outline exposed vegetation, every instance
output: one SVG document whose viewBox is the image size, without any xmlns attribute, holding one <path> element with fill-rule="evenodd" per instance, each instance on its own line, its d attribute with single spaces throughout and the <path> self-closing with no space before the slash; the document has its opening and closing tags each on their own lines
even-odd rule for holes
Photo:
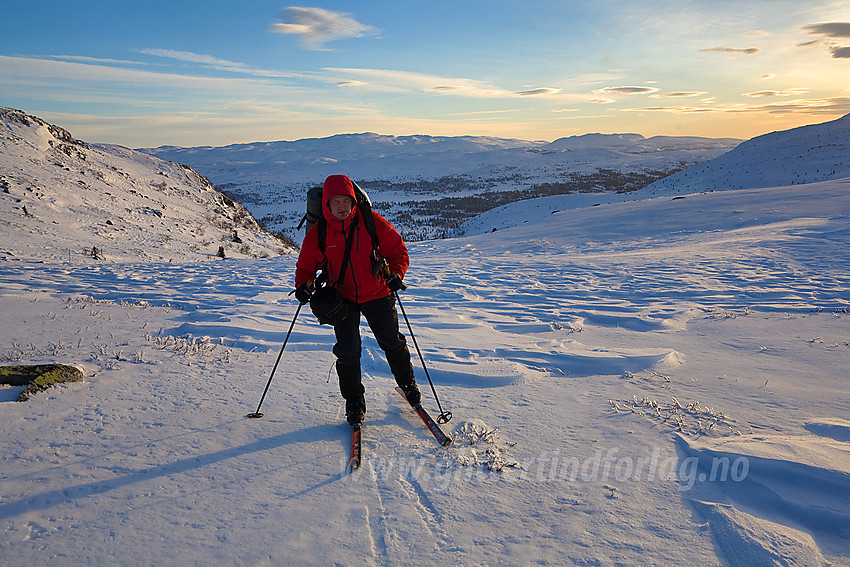
<svg viewBox="0 0 850 567">
<path fill-rule="evenodd" d="M 372 181 L 361 183 L 368 190 L 376 192 L 391 191 L 422 195 L 442 195 L 454 193 L 464 193 L 432 199 L 423 198 L 400 201 L 376 201 L 373 206 L 392 221 L 406 240 L 413 241 L 435 238 L 443 238 L 465 221 L 489 210 L 509 203 L 546 196 L 582 193 L 598 193 L 607 192 L 626 193 L 640 189 L 657 180 L 679 171 L 679 169 L 667 171 L 636 171 L 623 173 L 609 169 L 601 169 L 591 174 L 569 174 L 560 181 L 534 184 L 524 189 L 508 191 L 493 189 L 509 183 L 522 184 L 521 176 L 487 179 L 459 176 L 445 177 L 434 180 L 421 180 L 396 183 L 388 181 Z"/>
</svg>

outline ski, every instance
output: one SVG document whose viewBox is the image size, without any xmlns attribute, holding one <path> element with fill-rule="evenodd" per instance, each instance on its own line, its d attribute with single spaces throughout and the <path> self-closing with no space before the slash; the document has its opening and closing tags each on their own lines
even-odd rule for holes
<svg viewBox="0 0 850 567">
<path fill-rule="evenodd" d="M 352 427 L 352 436 L 350 456 L 348 465 L 347 472 L 350 473 L 359 468 L 361 463 L 361 425 L 356 425 Z"/>
<path fill-rule="evenodd" d="M 419 404 L 410 404 L 404 392 L 400 387 L 396 387 L 395 389 L 410 406 L 428 428 L 439 443 L 444 447 L 452 444 L 453 440 L 444 433 L 423 407 Z"/>
</svg>

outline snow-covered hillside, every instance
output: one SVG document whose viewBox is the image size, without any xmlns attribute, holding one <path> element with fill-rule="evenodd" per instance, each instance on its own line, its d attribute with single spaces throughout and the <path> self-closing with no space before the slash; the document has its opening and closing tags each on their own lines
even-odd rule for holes
<svg viewBox="0 0 850 567">
<path fill-rule="evenodd" d="M 809 125 L 759 136 L 741 144 L 724 155 L 658 181 L 647 187 L 645 192 L 651 194 L 689 193 L 703 191 L 766 187 L 811 183 L 850 176 L 850 114 L 839 119 L 825 123 Z"/>
<path fill-rule="evenodd" d="M 264 231 L 245 208 L 224 195 L 190 167 L 168 162 L 141 152 L 117 146 L 89 144 L 76 140 L 65 130 L 19 111 L 0 107 L 0 220 L 3 230 L 0 258 L 83 263 L 98 261 L 193 261 L 215 258 L 221 247 L 226 257 L 266 257 L 293 251 L 290 247 Z"/>
<path fill-rule="evenodd" d="M 646 137 L 636 134 L 593 134 L 569 137 L 548 142 L 476 137 L 391 136 L 368 133 L 339 135 L 326 138 L 196 148 L 161 147 L 143 150 L 163 158 L 189 164 L 248 207 L 265 224 L 298 239 L 294 228 L 303 214 L 305 191 L 332 173 L 346 173 L 367 189 L 381 211 L 409 240 L 442 237 L 464 220 L 500 204 L 543 195 L 594 192 L 618 192 L 635 190 L 667 174 L 717 156 L 736 146 L 741 140 L 686 137 Z"/>
</svg>

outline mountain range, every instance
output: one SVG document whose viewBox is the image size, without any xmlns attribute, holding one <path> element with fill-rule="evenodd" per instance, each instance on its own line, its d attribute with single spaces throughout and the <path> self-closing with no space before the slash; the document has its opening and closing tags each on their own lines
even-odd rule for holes
<svg viewBox="0 0 850 567">
<path fill-rule="evenodd" d="M 142 150 L 160 158 L 189 164 L 250 210 L 262 223 L 299 241 L 301 236 L 294 230 L 304 211 L 304 194 L 309 187 L 320 184 L 328 174 L 345 173 L 368 191 L 378 210 L 392 222 L 409 241 L 445 237 L 463 221 L 498 205 L 546 195 L 595 192 L 629 192 L 680 170 L 718 156 L 736 146 L 742 140 L 660 136 L 649 138 L 636 134 L 590 134 L 568 137 L 549 142 L 483 137 L 393 136 L 364 133 L 338 135 L 325 138 L 188 148 L 169 146 Z"/>
</svg>

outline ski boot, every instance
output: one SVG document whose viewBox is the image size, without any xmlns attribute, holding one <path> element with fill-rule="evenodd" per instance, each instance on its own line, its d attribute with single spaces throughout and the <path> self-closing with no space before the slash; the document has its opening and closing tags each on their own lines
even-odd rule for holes
<svg viewBox="0 0 850 567">
<path fill-rule="evenodd" d="M 365 418 L 366 408 L 365 401 L 362 397 L 359 399 L 346 400 L 346 419 L 351 426 L 356 427 L 361 426 Z"/>
</svg>

